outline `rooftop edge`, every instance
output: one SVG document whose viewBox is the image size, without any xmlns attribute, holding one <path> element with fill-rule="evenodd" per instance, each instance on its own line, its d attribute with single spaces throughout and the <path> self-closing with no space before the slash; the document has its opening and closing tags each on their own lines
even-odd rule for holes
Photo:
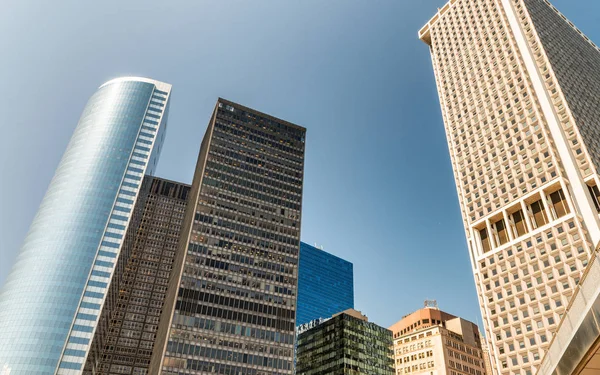
<svg viewBox="0 0 600 375">
<path fill-rule="evenodd" d="M 442 7 L 443 8 L 439 8 L 436 14 L 420 29 L 418 33 L 419 39 L 431 47 L 430 27 L 434 25 L 444 13 L 445 13 L 459 0 L 451 0 Z"/>
<path fill-rule="evenodd" d="M 163 91 L 171 92 L 172 85 L 164 82 L 144 77 L 128 76 L 124 77 L 120 77 L 112 79 L 102 84 L 99 88 L 101 88 L 110 84 L 122 82 L 143 82 L 153 84 L 159 89 Z"/>
<path fill-rule="evenodd" d="M 302 126 L 282 119 L 251 108 L 245 106 L 235 102 L 219 97 L 217 102 L 222 102 L 223 104 L 227 104 L 238 107 L 241 109 L 272 120 L 292 127 L 302 131 L 306 132 L 306 128 Z"/>
</svg>

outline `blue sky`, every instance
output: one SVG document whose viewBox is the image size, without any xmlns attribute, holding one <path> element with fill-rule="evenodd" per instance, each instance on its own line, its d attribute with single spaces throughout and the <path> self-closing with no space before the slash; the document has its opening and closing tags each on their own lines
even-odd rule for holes
<svg viewBox="0 0 600 375">
<path fill-rule="evenodd" d="M 427 47 L 417 39 L 417 32 L 446 0 L 369 0 L 171 1 L 127 0 L 35 2 L 22 0 L 4 0 L 0 14 L 0 104 L 2 136 L 0 140 L 0 286 L 4 281 L 87 100 L 101 82 L 123 75 L 147 76 L 174 84 L 167 139 L 157 173 L 163 177 L 190 183 L 199 146 L 215 101 L 219 96 L 308 127 L 302 239 L 355 263 L 355 306 L 384 327 L 422 306 L 423 299 L 437 299 L 442 309 L 477 322 L 481 320 L 471 272 L 435 85 Z M 600 1 L 554 0 L 554 4 L 595 41 L 600 43 Z"/>
</svg>

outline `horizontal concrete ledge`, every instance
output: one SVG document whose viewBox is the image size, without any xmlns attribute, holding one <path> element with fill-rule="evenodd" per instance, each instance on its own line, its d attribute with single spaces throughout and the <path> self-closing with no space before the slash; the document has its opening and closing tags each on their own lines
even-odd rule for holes
<svg viewBox="0 0 600 375">
<path fill-rule="evenodd" d="M 600 340 L 600 259 L 595 252 L 575 292 L 546 354 L 536 375 L 576 375 L 583 369 L 590 358 L 594 355 Z"/>
</svg>

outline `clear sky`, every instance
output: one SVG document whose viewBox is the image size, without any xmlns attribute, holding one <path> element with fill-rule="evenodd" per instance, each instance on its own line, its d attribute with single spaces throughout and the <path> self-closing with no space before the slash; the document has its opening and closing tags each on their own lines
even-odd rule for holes
<svg viewBox="0 0 600 375">
<path fill-rule="evenodd" d="M 2 0 L 0 15 L 0 129 L 0 286 L 5 280 L 36 211 L 88 98 L 102 82 L 120 75 L 146 76 L 174 84 L 167 138 L 158 169 L 158 176 L 190 183 L 201 139 L 218 96 L 299 124 L 308 128 L 302 230 L 302 239 L 355 263 L 355 305 L 379 325 L 389 326 L 404 315 L 421 307 L 424 299 L 437 299 L 441 308 L 476 322 L 481 321 L 427 46 L 417 39 L 417 32 L 446 0 L 384 0 L 156 1 L 152 0 L 54 1 Z M 553 0 L 554 4 L 595 41 L 600 43 L 600 0 Z"/>
</svg>

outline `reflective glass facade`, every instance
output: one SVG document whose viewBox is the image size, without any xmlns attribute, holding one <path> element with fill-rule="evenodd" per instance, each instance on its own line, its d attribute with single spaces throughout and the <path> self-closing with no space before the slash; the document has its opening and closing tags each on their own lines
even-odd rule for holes
<svg viewBox="0 0 600 375">
<path fill-rule="evenodd" d="M 298 335 L 298 351 L 296 374 L 301 375 L 341 375 L 348 374 L 391 375 L 395 373 L 394 367 L 392 345 L 392 332 L 371 322 L 354 310 L 348 310 Z"/>
<path fill-rule="evenodd" d="M 247 375 L 275 375 L 292 373 L 300 228 L 304 158 L 304 128 L 225 100 L 219 99 L 201 146 L 180 242 L 181 249 L 173 267 L 180 271 L 169 286 L 163 314 L 169 324 L 161 322 L 149 373 L 169 375 L 205 373 Z"/>
<path fill-rule="evenodd" d="M 345 260 L 302 242 L 300 246 L 299 274 L 297 308 L 297 326 L 319 318 L 328 318 L 335 314 L 350 308 L 354 308 L 353 269 L 353 264 Z"/>
<path fill-rule="evenodd" d="M 170 94 L 170 85 L 145 79 L 124 78 L 111 81 L 100 87 L 88 102 L 32 224 L 13 268 L 0 293 L 0 368 L 4 367 L 12 375 L 73 374 L 80 373 L 107 289 L 112 277 L 115 264 L 140 186 L 143 174 L 153 172 L 164 135 Z"/>
</svg>

